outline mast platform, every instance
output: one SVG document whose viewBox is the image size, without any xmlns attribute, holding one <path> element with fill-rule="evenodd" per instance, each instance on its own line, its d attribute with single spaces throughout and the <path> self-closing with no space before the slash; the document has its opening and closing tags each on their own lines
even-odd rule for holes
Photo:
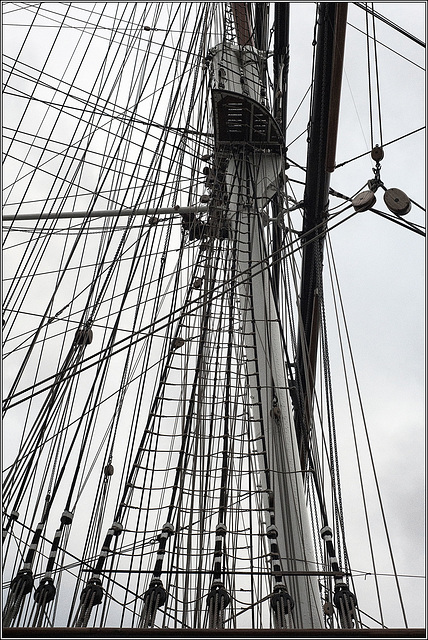
<svg viewBox="0 0 428 640">
<path fill-rule="evenodd" d="M 279 151 L 283 143 L 283 136 L 277 123 L 267 109 L 261 104 L 247 96 L 230 91 L 212 89 L 215 138 L 218 146 L 240 145 L 247 144 L 253 147 Z"/>
<path fill-rule="evenodd" d="M 29 637 L 50 638 L 115 638 L 119 637 L 132 638 L 173 638 L 177 637 L 184 638 L 213 638 L 234 639 L 251 637 L 258 638 L 328 638 L 336 637 L 341 638 L 426 638 L 426 629 L 418 628 L 337 629 L 232 629 L 228 630 L 212 629 L 180 629 L 162 628 L 150 629 L 128 628 L 112 628 L 86 627 L 74 628 L 70 627 L 62 628 L 55 627 L 49 628 L 26 628 L 14 627 L 3 629 L 3 638 L 25 638 Z"/>
</svg>

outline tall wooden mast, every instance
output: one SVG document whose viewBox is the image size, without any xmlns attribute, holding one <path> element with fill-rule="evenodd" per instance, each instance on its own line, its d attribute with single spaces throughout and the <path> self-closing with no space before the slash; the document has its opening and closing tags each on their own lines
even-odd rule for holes
<svg viewBox="0 0 428 640">
<path fill-rule="evenodd" d="M 309 452 L 309 435 L 313 397 L 320 321 L 320 295 L 322 291 L 322 265 L 325 230 L 328 213 L 328 203 L 330 175 L 334 168 L 334 163 L 338 122 L 347 10 L 347 3 L 321 3 L 319 7 L 319 20 L 313 90 L 308 136 L 307 169 L 304 197 L 302 259 L 302 274 L 300 296 L 298 344 L 296 364 L 296 378 L 299 395 L 299 405 L 296 411 L 296 428 L 300 452 L 302 468 L 306 468 Z"/>
</svg>

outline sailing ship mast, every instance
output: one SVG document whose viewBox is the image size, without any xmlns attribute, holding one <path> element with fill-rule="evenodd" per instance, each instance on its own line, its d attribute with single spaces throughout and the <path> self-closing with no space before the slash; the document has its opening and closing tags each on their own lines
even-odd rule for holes
<svg viewBox="0 0 428 640">
<path fill-rule="evenodd" d="M 296 375 L 298 392 L 301 400 L 301 405 L 296 412 L 297 428 L 302 467 L 306 468 L 309 451 L 310 433 L 313 409 L 313 400 L 320 319 L 320 309 L 322 290 L 323 247 L 328 210 L 330 175 L 335 165 L 335 152 L 338 124 L 347 13 L 347 3 L 325 3 L 320 6 L 319 15 L 319 25 L 312 105 L 309 124 L 307 168 L 304 198 L 302 272 L 300 302 L 300 326 L 296 364 Z"/>
<path fill-rule="evenodd" d="M 107 619 L 110 606 L 121 625 L 151 630 L 167 627 L 222 630 L 238 625 L 239 617 L 250 611 L 252 628 L 311 629 L 333 628 L 333 611 L 340 627 L 354 630 L 360 626 L 360 615 L 335 543 L 342 542 L 343 520 L 340 511 L 334 526 L 330 521 L 317 467 L 313 419 L 316 363 L 323 305 L 323 248 L 328 219 L 329 177 L 334 167 L 347 3 L 321 3 L 319 7 L 314 86 L 311 106 L 305 192 L 303 202 L 302 265 L 295 361 L 289 357 L 281 302 L 281 269 L 285 230 L 279 222 L 285 208 L 287 91 L 289 3 L 274 3 L 273 96 L 269 110 L 267 73 L 268 3 L 235 2 L 224 13 L 225 39 L 211 45 L 204 66 L 209 79 L 213 132 L 204 172 L 210 195 L 199 205 L 171 202 L 171 206 L 123 205 L 113 215 L 129 220 L 115 253 L 119 257 L 135 222 L 141 217 L 145 226 L 135 243 L 134 262 L 147 250 L 146 277 L 154 283 L 146 291 L 153 329 L 140 323 L 129 349 L 151 334 L 151 349 L 135 358 L 131 349 L 124 362 L 122 381 L 108 435 L 109 444 L 99 482 L 100 505 L 94 505 L 94 524 L 88 533 L 67 627 L 78 630 Z M 68 451 L 59 463 L 66 443 L 50 425 L 71 419 L 67 398 L 75 394 L 74 382 L 91 364 L 88 349 L 94 338 L 97 310 L 114 274 L 107 271 L 105 281 L 96 289 L 60 368 L 43 389 L 48 392 L 15 466 L 10 469 L 7 487 L 12 497 L 7 510 L 6 533 L 9 537 L 20 522 L 18 507 L 33 469 L 36 473 L 42 444 L 51 440 L 54 456 L 45 502 L 30 503 L 33 524 L 28 528 L 29 544 L 20 565 L 15 564 L 4 615 L 8 635 L 22 627 L 50 627 L 50 613 L 57 608 L 59 558 L 75 525 L 74 508 L 85 489 L 84 459 L 95 430 L 93 421 L 102 392 L 102 383 L 90 389 Z M 136 414 L 115 504 L 110 506 L 111 522 L 103 515 L 114 470 L 112 457 L 123 402 L 140 357 L 145 361 L 144 381 L 133 403 L 146 416 L 143 429 Z M 156 284 L 148 243 L 161 222 L 175 218 L 181 222 L 180 268 L 172 290 L 163 292 Z M 110 357 L 120 353 L 119 316 L 103 349 Z M 70 219 L 83 217 L 86 227 L 95 216 L 111 218 L 112 213 L 91 208 L 89 212 L 70 212 Z M 61 508 L 59 492 L 70 459 L 78 461 L 68 480 L 68 497 Z M 161 295 L 176 301 L 179 289 L 184 288 L 182 304 L 174 303 L 172 314 L 160 315 Z M 6 403 L 12 409 L 20 399 L 18 388 L 25 366 L 21 368 Z M 188 121 L 177 147 L 177 158 L 183 158 L 188 137 L 194 134 Z M 323 548 L 322 562 L 314 547 L 314 518 L 320 513 L 318 537 Z M 122 573 L 128 576 L 123 606 L 117 606 L 121 586 L 115 582 Z M 99 380 L 108 376 L 109 358 L 102 358 L 98 367 Z M 308 503 L 308 487 L 312 482 L 319 504 L 315 510 Z M 67 219 L 67 213 L 42 213 L 39 220 Z M 185 243 L 195 243 L 194 262 L 184 256 Z M 159 280 L 163 280 L 169 256 L 163 250 Z M 33 337 L 29 357 L 45 327 L 43 322 Z M 127 296 L 138 272 L 135 266 L 126 287 Z M 52 316 L 54 296 L 48 302 L 45 317 Z M 251 595 L 243 602 L 238 598 L 250 585 Z M 189 272 L 188 285 L 182 285 L 181 272 Z M 125 294 L 119 311 L 125 310 Z M 165 130 L 175 126 L 172 118 Z M 248 477 L 248 490 L 241 480 Z"/>
</svg>

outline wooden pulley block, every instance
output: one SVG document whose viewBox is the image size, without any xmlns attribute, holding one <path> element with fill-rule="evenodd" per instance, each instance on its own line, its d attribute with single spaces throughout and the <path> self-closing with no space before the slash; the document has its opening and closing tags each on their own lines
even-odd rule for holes
<svg viewBox="0 0 428 640">
<path fill-rule="evenodd" d="M 172 349 L 178 349 L 182 347 L 185 343 L 185 341 L 183 338 L 179 337 L 175 337 L 172 342 Z"/>
<path fill-rule="evenodd" d="M 371 154 L 371 156 L 374 161 L 379 162 L 384 158 L 384 153 L 383 148 L 378 145 L 377 145 L 372 149 Z"/>
<path fill-rule="evenodd" d="M 399 216 L 405 215 L 409 212 L 411 208 L 411 204 L 410 200 L 406 194 L 402 191 L 396 188 L 392 188 L 386 190 L 384 194 L 384 201 L 389 210 L 393 213 Z"/>
<path fill-rule="evenodd" d="M 360 193 L 352 200 L 352 204 L 356 212 L 362 212 L 367 210 L 371 208 L 376 203 L 376 199 L 375 195 L 372 191 L 368 190 Z"/>
<path fill-rule="evenodd" d="M 201 289 L 203 282 L 202 278 L 195 278 L 192 284 L 192 287 L 195 289 Z"/>
</svg>

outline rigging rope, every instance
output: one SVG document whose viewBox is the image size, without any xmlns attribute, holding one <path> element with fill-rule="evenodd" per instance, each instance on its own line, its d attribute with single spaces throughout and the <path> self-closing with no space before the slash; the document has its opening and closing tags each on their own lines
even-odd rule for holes
<svg viewBox="0 0 428 640">
<path fill-rule="evenodd" d="M 233 220 L 225 220 L 224 210 L 232 217 L 224 167 L 226 163 L 208 132 L 210 115 L 206 53 L 218 40 L 216 31 L 222 21 L 228 27 L 224 46 L 235 46 L 230 6 L 182 4 L 165 6 L 114 3 L 101 9 L 69 6 L 65 12 L 47 7 L 28 8 L 47 41 L 57 18 L 78 44 L 67 60 L 67 75 L 44 64 L 39 71 L 25 60 L 26 47 L 12 60 L 8 99 L 18 96 L 29 115 L 47 102 L 46 118 L 31 138 L 11 125 L 9 163 L 26 156 L 15 176 L 8 179 L 8 203 L 20 210 L 39 199 L 45 181 L 44 210 L 65 211 L 80 201 L 84 210 L 95 211 L 101 197 L 107 208 L 159 207 L 206 198 L 208 212 L 192 220 L 178 214 L 169 218 L 105 222 L 99 237 L 88 219 L 80 226 L 63 229 L 50 222 L 34 229 L 22 253 L 9 295 L 11 390 L 7 400 L 8 414 L 21 423 L 21 407 L 27 412 L 23 437 L 14 466 L 8 468 L 9 552 L 16 548 L 6 611 L 7 624 L 53 625 L 69 614 L 68 626 L 157 626 L 233 628 L 239 616 L 244 626 L 287 628 L 298 626 L 304 606 L 296 595 L 299 580 L 307 584 L 308 599 L 318 599 L 318 574 L 313 583 L 305 576 L 288 575 L 290 566 L 312 568 L 312 561 L 300 547 L 302 522 L 289 519 L 289 508 L 303 512 L 305 498 L 286 496 L 296 477 L 309 487 L 313 528 L 327 524 L 330 510 L 337 511 L 338 556 L 348 557 L 343 535 L 340 496 L 329 505 L 322 487 L 330 471 L 311 431 L 308 465 L 303 474 L 283 452 L 286 406 L 277 399 L 292 387 L 297 323 L 292 309 L 298 289 L 297 255 L 305 235 L 293 231 L 292 210 L 299 207 L 299 197 L 262 208 L 247 200 L 257 186 L 259 162 L 255 148 L 230 154 L 247 169 L 235 185 L 242 199 Z M 81 332 L 94 327 L 94 352 L 68 360 L 61 352 L 74 321 Z M 331 429 L 333 475 L 338 470 L 328 365 L 325 367 L 326 398 L 315 399 L 321 416 L 327 403 Z M 95 58 L 96 46 L 106 47 L 90 81 L 83 83 L 83 67 L 71 75 L 82 60 Z M 344 625 L 350 625 L 355 603 L 343 587 L 337 599 Z M 346 205 L 331 216 L 330 230 L 347 220 Z M 266 57 L 266 102 L 272 99 L 271 61 Z M 285 355 L 278 375 L 269 373 L 281 348 Z M 275 320 L 262 326 L 260 316 L 268 306 Z M 60 593 L 69 595 L 70 613 L 62 611 Z M 320 550 L 314 561 L 321 575 L 325 567 Z M 35 591 L 33 608 L 23 602 L 30 590 Z M 311 243 L 327 231 L 320 224 Z M 201 172 L 202 161 L 209 163 L 209 174 Z M 75 564 L 65 565 L 65 557 L 75 558 Z M 17 502 L 26 505 L 20 518 Z M 107 30 L 100 40 L 97 27 Z M 250 233 L 258 237 L 257 251 Z"/>
</svg>

